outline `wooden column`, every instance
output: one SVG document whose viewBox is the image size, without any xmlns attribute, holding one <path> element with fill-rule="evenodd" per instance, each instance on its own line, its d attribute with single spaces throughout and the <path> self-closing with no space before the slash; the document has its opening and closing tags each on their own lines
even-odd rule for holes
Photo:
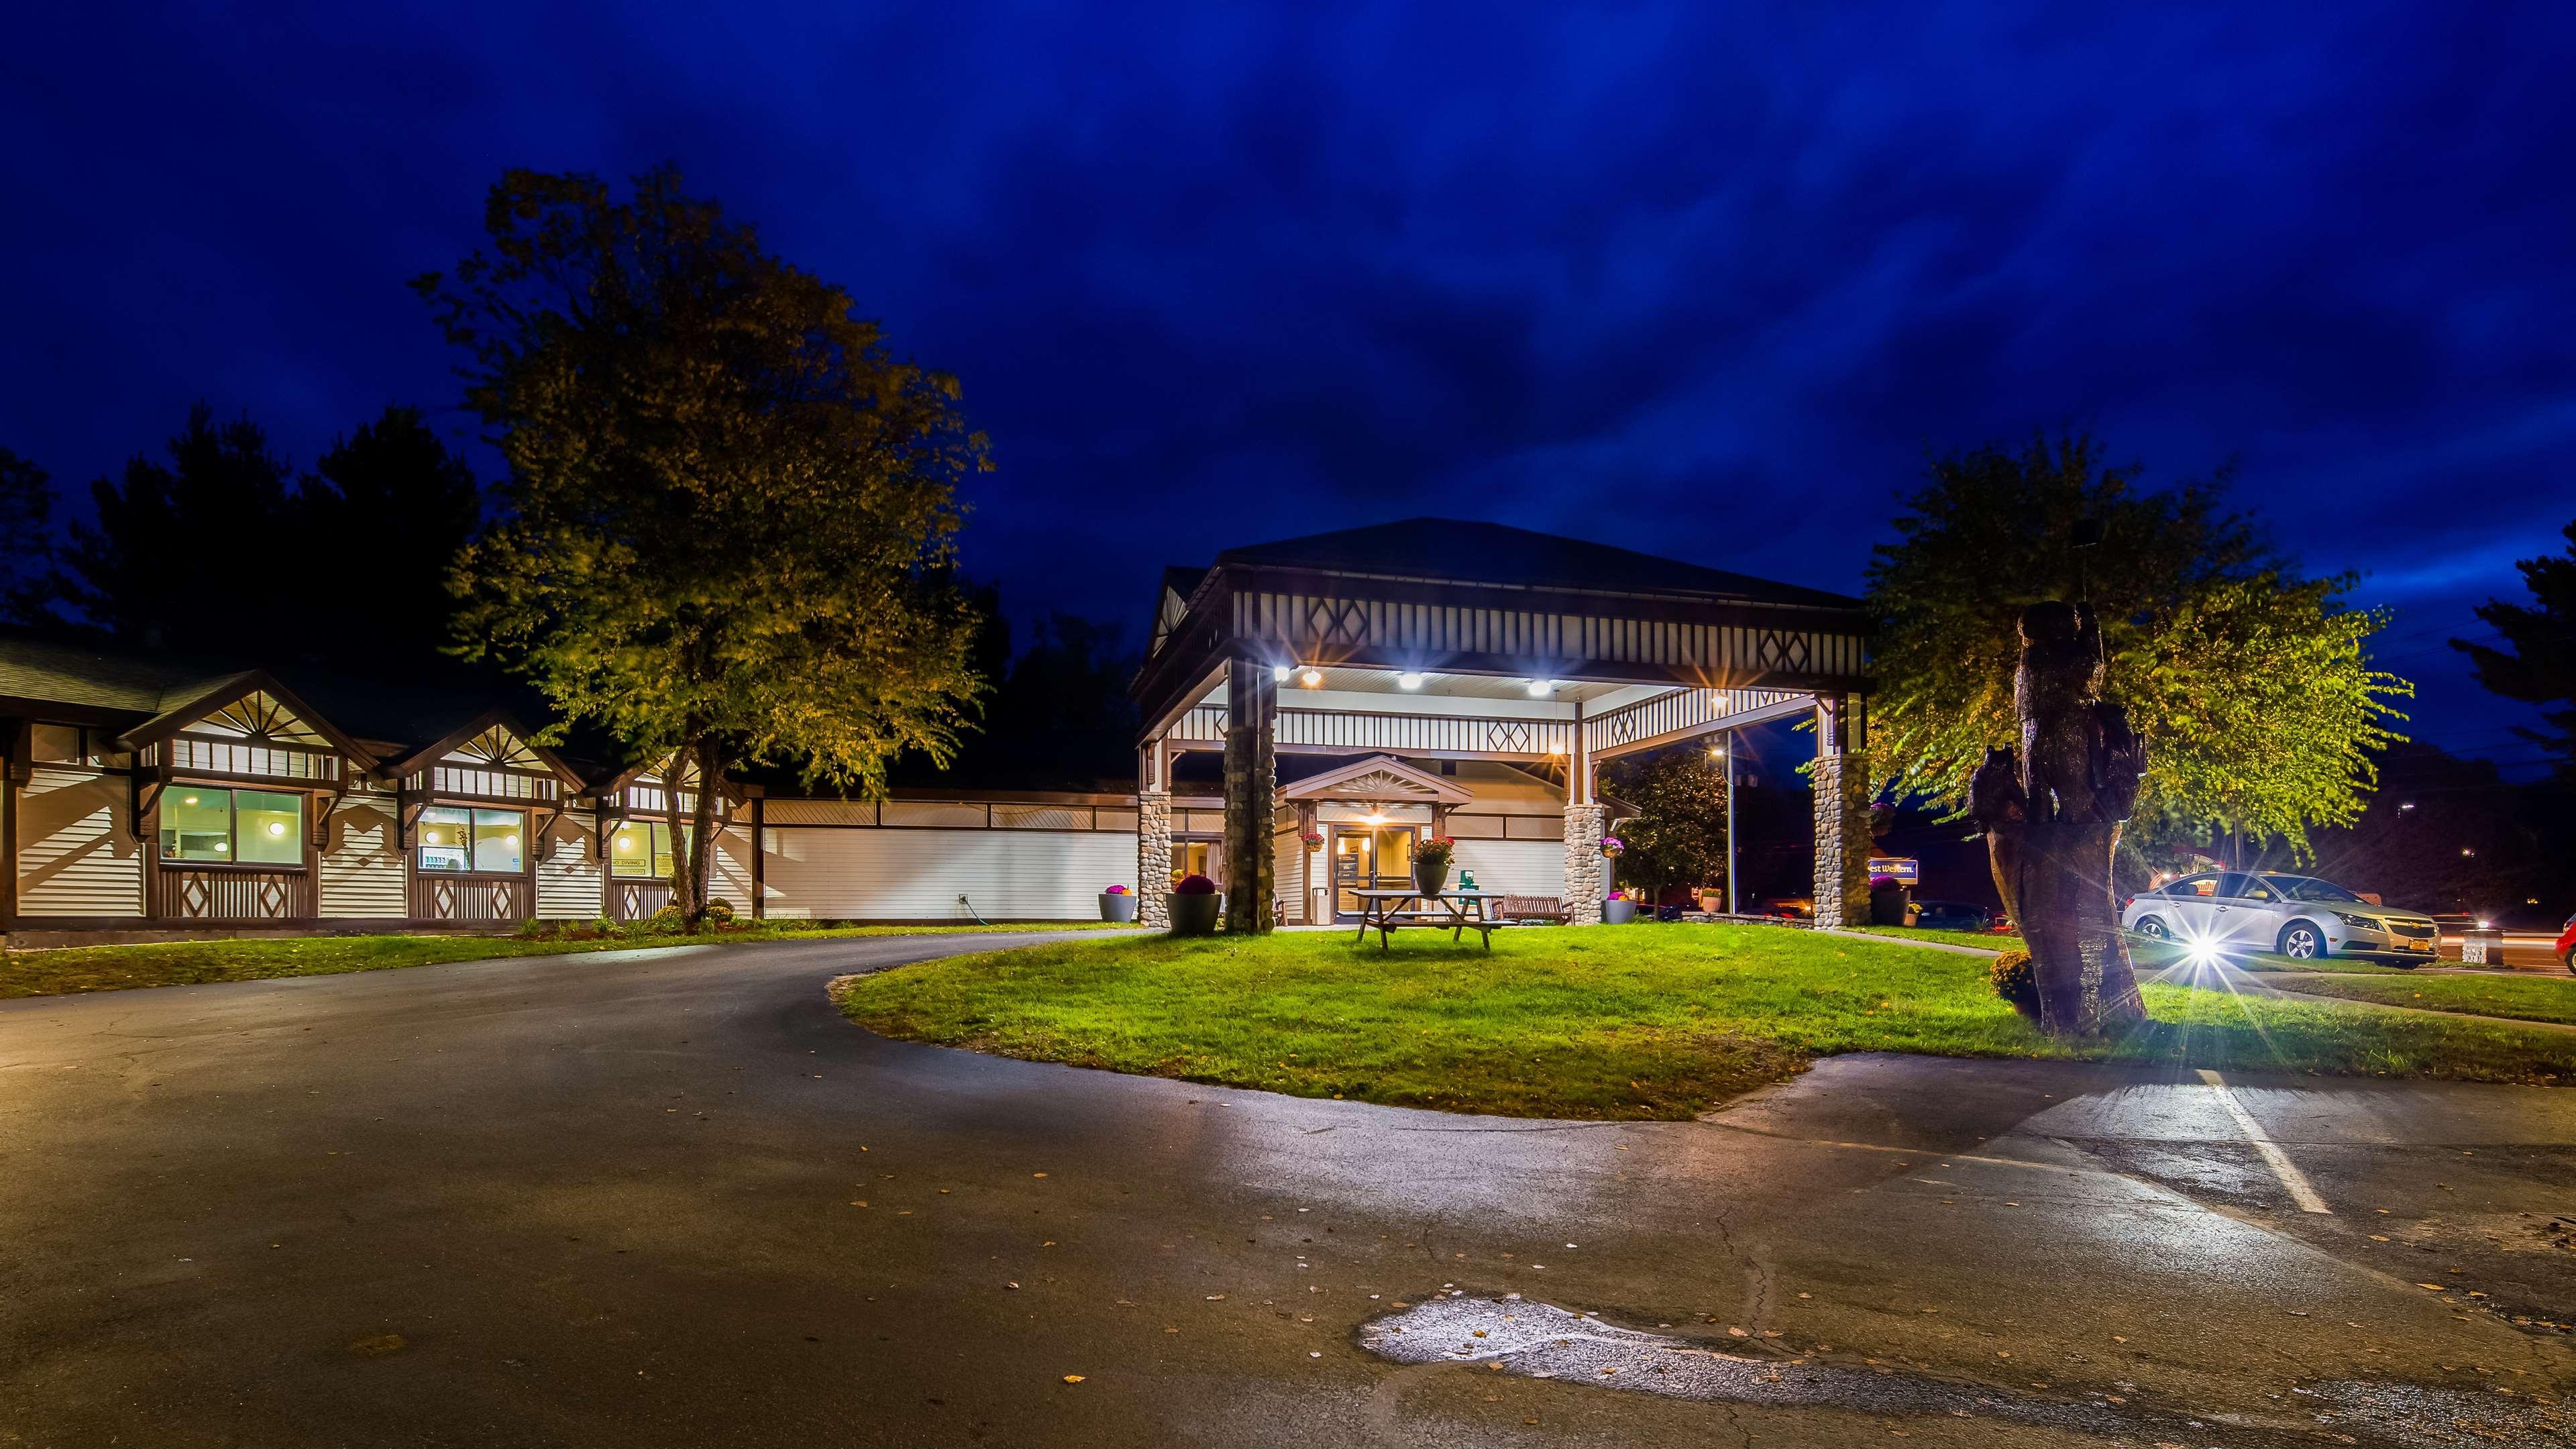
<svg viewBox="0 0 2576 1449">
<path fill-rule="evenodd" d="M 751 857 L 750 864 L 751 914 L 754 919 L 765 919 L 765 798 L 755 795 L 750 801 L 751 823 Z"/>
<path fill-rule="evenodd" d="M 1239 654 L 1229 663 L 1224 765 L 1227 928 L 1231 934 L 1261 934 L 1271 930 L 1275 879 L 1273 848 L 1277 689 L 1272 670 L 1257 658 Z"/>
</svg>

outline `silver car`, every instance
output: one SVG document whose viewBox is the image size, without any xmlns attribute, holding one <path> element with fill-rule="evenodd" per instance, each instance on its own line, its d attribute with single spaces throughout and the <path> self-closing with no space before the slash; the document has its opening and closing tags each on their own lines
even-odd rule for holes
<svg viewBox="0 0 2576 1449">
<path fill-rule="evenodd" d="M 2331 955 L 2366 956 L 2407 968 L 2437 958 L 2439 928 L 2429 915 L 2372 904 L 2345 888 L 2313 877 L 2267 872 L 2209 872 L 2181 879 L 2132 898 L 2122 912 L 2121 927 L 2146 938 L 2177 941 L 2213 954 L 2271 952 L 2301 960 Z"/>
</svg>

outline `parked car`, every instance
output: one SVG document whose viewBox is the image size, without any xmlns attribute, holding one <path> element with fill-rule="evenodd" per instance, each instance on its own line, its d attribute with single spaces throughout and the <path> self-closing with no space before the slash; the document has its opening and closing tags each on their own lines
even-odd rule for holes
<svg viewBox="0 0 2576 1449">
<path fill-rule="evenodd" d="M 2336 955 L 2373 957 L 2409 969 L 2438 955 L 2439 927 L 2429 915 L 2370 903 L 2355 892 L 2322 879 L 2272 872 L 2205 872 L 2132 897 L 2122 912 L 2121 927 L 2148 938 L 2179 940 L 2223 955 L 2269 951 L 2300 960 Z"/>
<path fill-rule="evenodd" d="M 1917 901 L 1910 924 L 1920 928 L 1983 932 L 1990 929 L 1994 913 L 1984 906 L 1954 901 Z"/>
<path fill-rule="evenodd" d="M 2571 915 L 2562 927 L 2562 932 L 2557 941 L 2555 949 L 2564 966 L 2572 973 L 2576 973 L 2576 915 Z"/>
</svg>

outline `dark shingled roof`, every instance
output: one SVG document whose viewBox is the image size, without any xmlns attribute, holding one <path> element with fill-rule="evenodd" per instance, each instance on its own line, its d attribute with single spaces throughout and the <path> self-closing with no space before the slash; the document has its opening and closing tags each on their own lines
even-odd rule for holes
<svg viewBox="0 0 2576 1449">
<path fill-rule="evenodd" d="M 1659 595 L 1844 609 L 1858 608 L 1858 599 L 1706 567 L 1613 546 L 1486 522 L 1423 517 L 1226 550 L 1216 564 L 1305 569 L 1473 584 Z"/>
<path fill-rule="evenodd" d="M 91 644 L 12 634 L 0 636 L 0 697 L 45 701 L 153 716 L 206 694 L 226 680 L 250 671 L 183 657 L 133 654 Z"/>
</svg>

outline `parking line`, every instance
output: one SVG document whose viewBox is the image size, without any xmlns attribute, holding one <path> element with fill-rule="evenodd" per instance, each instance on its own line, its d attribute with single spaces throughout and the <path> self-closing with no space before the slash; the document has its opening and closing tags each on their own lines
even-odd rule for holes
<svg viewBox="0 0 2576 1449">
<path fill-rule="evenodd" d="M 2242 1105 L 2217 1071 L 2198 1068 L 2200 1078 L 2215 1091 L 2218 1099 L 2303 1212 L 2331 1215 L 2331 1209 L 2277 1143 L 2270 1138 Z"/>
</svg>

